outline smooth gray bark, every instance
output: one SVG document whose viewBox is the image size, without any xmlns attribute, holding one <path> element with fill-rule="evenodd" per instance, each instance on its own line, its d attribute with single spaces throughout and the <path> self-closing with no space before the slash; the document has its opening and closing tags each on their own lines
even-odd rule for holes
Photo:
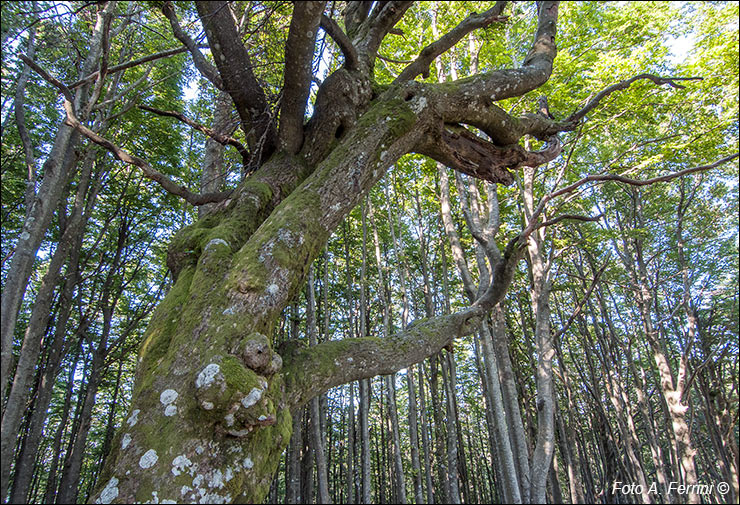
<svg viewBox="0 0 740 505">
<path fill-rule="evenodd" d="M 74 166 L 75 150 L 80 134 L 71 127 L 61 123 L 57 132 L 53 146 L 43 166 L 42 179 L 35 197 L 26 212 L 26 216 L 8 270 L 0 304 L 0 401 L 4 401 L 9 379 L 12 373 L 12 361 L 13 337 L 19 310 L 28 284 L 36 254 L 46 233 L 55 210 L 66 186 L 70 170 Z M 88 55 L 81 71 L 81 78 L 90 74 L 98 63 L 106 22 L 112 14 L 116 2 L 108 2 L 98 14 L 95 26 L 91 35 Z M 82 86 L 75 92 L 73 108 L 79 111 L 87 105 L 89 86 Z M 7 489 L 7 473 L 4 469 L 2 473 L 2 488 Z"/>
</svg>

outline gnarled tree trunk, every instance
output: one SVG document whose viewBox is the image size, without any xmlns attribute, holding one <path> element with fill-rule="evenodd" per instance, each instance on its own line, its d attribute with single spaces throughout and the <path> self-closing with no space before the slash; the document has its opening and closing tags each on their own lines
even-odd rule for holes
<svg viewBox="0 0 740 505">
<path fill-rule="evenodd" d="M 505 293 L 526 237 L 514 239 L 493 269 L 492 282 L 471 307 L 456 313 L 421 320 L 395 335 L 327 341 L 308 348 L 292 344 L 273 350 L 270 337 L 276 319 L 305 283 L 309 264 L 321 253 L 331 233 L 400 156 L 412 152 L 426 154 L 464 172 L 496 182 L 512 183 L 509 169 L 548 155 L 528 152 L 515 143 L 527 133 L 543 138 L 574 126 L 556 122 L 541 113 L 514 119 L 492 102 L 525 93 L 548 81 L 555 52 L 556 3 L 540 4 L 536 40 L 521 69 L 496 71 L 451 83 L 429 84 L 411 81 L 437 56 L 473 29 L 495 22 L 503 4 L 466 19 L 438 44 L 425 51 L 386 89 L 373 84 L 373 65 L 382 39 L 410 6 L 410 2 L 381 2 L 369 12 L 354 4 L 347 10 L 346 34 L 322 17 L 323 3 L 296 3 L 286 49 L 285 86 L 279 125 L 270 122 L 265 96 L 253 74 L 226 2 L 196 3 L 216 64 L 209 76 L 230 94 L 248 137 L 261 141 L 251 146 L 258 169 L 204 218 L 179 232 L 170 245 L 168 263 L 176 282 L 154 314 L 141 347 L 130 413 L 116 437 L 93 500 L 104 502 L 162 501 L 261 502 L 268 492 L 280 456 L 290 438 L 293 424 L 291 414 L 330 387 L 395 371 L 421 361 L 474 329 Z M 345 65 L 325 79 L 319 89 L 312 118 L 304 127 L 302 122 L 311 76 L 311 56 L 319 23 L 337 40 L 345 55 Z M 487 132 L 491 142 L 446 125 L 469 124 Z M 197 47 L 191 48 L 194 58 L 208 76 L 207 62 L 197 60 Z M 142 160 L 129 157 L 128 161 L 150 171 Z M 114 151 L 109 142 L 87 135 Z"/>
</svg>

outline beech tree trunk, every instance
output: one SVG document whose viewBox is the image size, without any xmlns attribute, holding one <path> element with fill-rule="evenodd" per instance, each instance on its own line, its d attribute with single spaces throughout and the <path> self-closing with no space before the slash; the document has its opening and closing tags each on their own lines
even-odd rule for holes
<svg viewBox="0 0 740 505">
<path fill-rule="evenodd" d="M 471 92 L 492 101 L 523 94 L 546 82 L 552 70 L 557 6 L 546 2 L 540 6 L 535 42 L 521 69 L 490 72 L 477 81 L 464 80 L 456 87 L 411 81 L 425 69 L 427 52 L 387 89 L 373 87 L 372 70 L 380 42 L 411 4 L 403 1 L 376 5 L 374 14 L 348 18 L 346 39 L 337 34 L 346 57 L 345 65 L 324 80 L 318 91 L 311 120 L 301 127 L 310 82 L 312 45 L 297 41 L 308 33 L 314 42 L 324 4 L 296 3 L 286 51 L 286 91 L 278 125 L 270 123 L 263 92 L 251 72 L 248 56 L 239 40 L 227 2 L 196 3 L 217 68 L 209 69 L 200 59 L 195 62 L 230 94 L 247 135 L 266 139 L 255 154 L 256 171 L 204 218 L 179 232 L 170 244 L 168 263 L 176 282 L 153 316 L 140 351 L 131 409 L 117 435 L 92 501 L 127 502 L 152 500 L 261 502 L 267 494 L 281 454 L 291 438 L 292 413 L 329 388 L 356 380 L 390 374 L 419 362 L 449 345 L 454 338 L 474 331 L 491 308 L 503 298 L 522 250 L 523 240 L 514 240 L 495 268 L 498 274 L 474 305 L 455 313 L 419 320 L 410 328 L 382 338 L 369 337 L 326 341 L 308 348 L 294 342 L 273 350 L 270 338 L 276 319 L 306 282 L 307 266 L 321 253 L 331 233 L 399 157 L 409 152 L 425 153 L 456 168 L 493 181 L 514 182 L 507 168 L 544 155 L 510 146 L 525 134 L 544 136 L 575 127 L 538 114 L 523 120 L 511 118 L 495 105 L 471 100 Z M 497 6 L 462 23 L 456 37 L 495 20 L 504 5 Z M 467 123 L 485 130 L 492 142 L 445 131 L 444 124 Z M 481 162 L 480 152 L 473 145 L 487 152 L 485 164 L 476 166 L 451 156 L 452 148 Z M 113 150 L 110 144 L 82 129 L 92 139 Z"/>
</svg>

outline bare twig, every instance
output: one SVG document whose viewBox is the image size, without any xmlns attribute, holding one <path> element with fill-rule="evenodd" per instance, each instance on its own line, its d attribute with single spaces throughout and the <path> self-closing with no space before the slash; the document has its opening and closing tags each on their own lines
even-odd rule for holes
<svg viewBox="0 0 740 505">
<path fill-rule="evenodd" d="M 604 214 L 600 214 L 596 216 L 585 216 L 569 214 L 563 214 L 551 220 L 548 220 L 538 224 L 534 229 L 537 229 L 553 225 L 565 220 L 572 220 L 584 222 L 594 222 L 599 220 Z"/>
<path fill-rule="evenodd" d="M 108 76 L 126 69 L 134 67 L 147 62 L 167 57 L 187 51 L 187 47 L 181 47 L 167 50 L 124 63 L 110 67 L 107 71 Z M 87 83 L 91 82 L 97 78 L 99 72 L 95 71 L 84 78 L 69 85 L 69 89 L 74 89 Z"/>
<path fill-rule="evenodd" d="M 529 224 L 518 237 L 522 242 L 538 227 L 537 223 L 537 219 L 544 209 L 548 202 L 557 197 L 574 191 L 584 184 L 591 182 L 617 181 L 634 186 L 644 186 L 662 182 L 666 182 L 693 173 L 705 171 L 715 168 L 734 159 L 738 158 L 740 153 L 736 153 L 725 157 L 710 164 L 686 169 L 653 178 L 642 180 L 629 178 L 614 174 L 589 175 L 570 185 L 544 196 L 530 218 Z"/>
<path fill-rule="evenodd" d="M 215 193 L 197 194 L 192 192 L 185 187 L 174 182 L 169 177 L 154 169 L 144 160 L 128 153 L 112 142 L 87 128 L 75 117 L 71 101 L 65 100 L 64 105 L 67 116 L 65 123 L 75 128 L 92 141 L 110 151 L 117 159 L 140 168 L 146 177 L 156 182 L 164 189 L 170 193 L 181 197 L 195 206 L 222 201 L 230 196 L 231 191 Z"/>
<path fill-rule="evenodd" d="M 139 105 L 137 108 L 162 116 L 175 118 L 197 130 L 223 145 L 230 145 L 236 148 L 242 157 L 245 167 L 249 162 L 250 154 L 241 142 L 231 136 L 222 134 L 212 129 L 198 123 L 190 119 L 184 115 L 175 111 L 167 111 L 158 109 L 144 105 Z"/>
<path fill-rule="evenodd" d="M 578 304 L 576 308 L 563 326 L 554 337 L 554 341 L 558 339 L 564 334 L 565 334 L 575 319 L 580 313 L 585 303 L 589 298 L 593 290 L 597 284 L 600 277 L 603 273 L 608 265 L 608 260 L 595 274 L 591 284 L 585 294 L 582 300 Z"/>
<path fill-rule="evenodd" d="M 606 88 L 590 101 L 581 109 L 568 117 L 565 122 L 575 122 L 579 121 L 588 113 L 592 110 L 606 97 L 615 91 L 622 90 L 627 88 L 636 81 L 646 79 L 651 81 L 657 85 L 662 85 L 667 84 L 674 88 L 685 88 L 676 81 L 680 81 L 702 80 L 702 77 L 662 77 L 651 74 L 644 73 L 620 82 Z"/>
</svg>

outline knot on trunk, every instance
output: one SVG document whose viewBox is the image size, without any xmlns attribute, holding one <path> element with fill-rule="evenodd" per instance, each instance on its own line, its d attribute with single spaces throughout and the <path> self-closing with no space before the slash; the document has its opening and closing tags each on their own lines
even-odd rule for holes
<svg viewBox="0 0 740 505">
<path fill-rule="evenodd" d="M 255 332 L 250 334 L 236 345 L 231 354 L 237 355 L 247 367 L 259 374 L 268 377 L 280 371 L 282 367 L 282 357 L 271 349 L 268 337 L 258 332 Z"/>
<path fill-rule="evenodd" d="M 200 371 L 195 380 L 195 395 L 199 405 L 217 425 L 221 431 L 233 436 L 240 437 L 247 436 L 255 427 L 275 425 L 276 421 L 277 405 L 270 392 L 270 384 L 267 378 L 243 364 L 241 356 L 227 355 L 219 360 L 218 357 Z M 269 371 L 275 370 L 275 355 L 282 364 L 279 356 L 272 353 L 262 369 Z M 253 358 L 259 357 L 260 363 L 264 361 L 261 356 L 266 353 L 254 353 Z M 249 348 L 253 350 L 258 345 L 252 344 Z"/>
</svg>

